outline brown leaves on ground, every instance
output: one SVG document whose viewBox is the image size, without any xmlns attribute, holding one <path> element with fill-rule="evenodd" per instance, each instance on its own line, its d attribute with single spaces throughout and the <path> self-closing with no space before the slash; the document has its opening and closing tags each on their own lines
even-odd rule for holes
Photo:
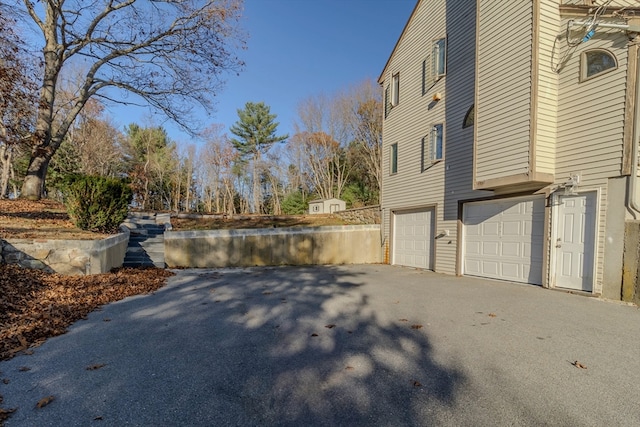
<svg viewBox="0 0 640 427">
<path fill-rule="evenodd" d="M 576 360 L 576 361 L 570 363 L 574 366 L 581 369 L 587 369 L 587 367 L 583 364 Z"/>
<path fill-rule="evenodd" d="M 174 274 L 169 271 L 161 269 L 120 269 L 110 273 L 87 276 L 66 276 L 21 268 L 14 265 L 0 265 L 0 360 L 8 359 L 31 346 L 40 344 L 47 338 L 65 333 L 68 326 L 80 319 L 84 318 L 99 306 L 134 295 L 149 293 L 161 288 L 166 282 L 166 278 Z"/>
<path fill-rule="evenodd" d="M 0 425 L 10 417 L 17 409 L 18 408 L 12 408 L 8 409 L 0 408 Z"/>
<path fill-rule="evenodd" d="M 84 369 L 92 371 L 94 370 L 97 370 L 107 365 L 105 364 L 96 364 L 89 366 Z"/>
<path fill-rule="evenodd" d="M 37 408 L 42 408 L 46 406 L 52 402 L 55 398 L 55 397 L 51 395 L 43 398 L 38 401 L 36 405 Z"/>
<path fill-rule="evenodd" d="M 32 201 L 19 199 L 13 200 L 0 199 L 0 238 L 9 239 L 79 239 L 86 240 L 99 239 L 109 236 L 105 234 L 94 233 L 78 229 L 70 220 L 64 205 L 56 201 L 44 199 L 37 201 Z"/>
</svg>

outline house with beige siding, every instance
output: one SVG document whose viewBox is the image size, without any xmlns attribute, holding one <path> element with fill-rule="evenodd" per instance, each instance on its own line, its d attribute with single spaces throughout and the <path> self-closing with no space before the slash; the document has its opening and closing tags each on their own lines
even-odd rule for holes
<svg viewBox="0 0 640 427">
<path fill-rule="evenodd" d="M 615 299 L 621 299 L 625 221 L 640 219 L 638 185 L 638 142 L 640 138 L 639 77 L 640 3 L 633 0 L 442 0 L 419 0 L 378 80 L 384 90 L 382 214 L 385 256 L 389 263 L 446 273 L 490 278 L 583 292 Z"/>
</svg>

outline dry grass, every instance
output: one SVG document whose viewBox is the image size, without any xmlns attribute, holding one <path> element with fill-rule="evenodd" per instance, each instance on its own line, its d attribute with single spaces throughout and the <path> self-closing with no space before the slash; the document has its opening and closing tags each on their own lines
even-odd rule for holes
<svg viewBox="0 0 640 427">
<path fill-rule="evenodd" d="M 251 215 L 238 215 L 234 216 L 204 216 L 201 218 L 172 218 L 171 221 L 174 231 L 201 230 L 232 229 L 278 228 L 283 227 L 306 227 L 323 226 L 346 225 L 346 222 L 332 215 L 301 215 L 279 216 Z"/>
</svg>

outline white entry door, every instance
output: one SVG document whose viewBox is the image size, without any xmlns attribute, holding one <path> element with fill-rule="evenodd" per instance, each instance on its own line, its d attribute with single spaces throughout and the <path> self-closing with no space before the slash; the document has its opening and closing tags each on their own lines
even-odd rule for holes
<svg viewBox="0 0 640 427">
<path fill-rule="evenodd" d="M 586 291 L 592 291 L 594 278 L 594 262 L 596 222 L 596 192 L 568 196 L 559 196 L 556 205 L 558 210 L 557 221 L 556 241 L 554 242 L 556 255 L 555 282 L 557 287 Z"/>
<path fill-rule="evenodd" d="M 394 223 L 393 258 L 392 263 L 398 265 L 428 269 L 433 269 L 433 242 L 434 213 L 433 209 L 399 212 L 394 213 Z"/>
</svg>

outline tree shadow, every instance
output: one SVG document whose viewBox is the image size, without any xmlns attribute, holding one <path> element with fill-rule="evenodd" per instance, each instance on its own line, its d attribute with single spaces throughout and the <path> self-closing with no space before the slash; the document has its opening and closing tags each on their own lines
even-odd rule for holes
<svg viewBox="0 0 640 427">
<path fill-rule="evenodd" d="M 37 424 L 48 419 L 89 421 L 99 416 L 108 423 L 220 425 L 428 425 L 437 421 L 436 408 L 455 404 L 457 391 L 466 381 L 464 373 L 449 360 L 438 360 L 420 314 L 392 301 L 387 293 L 367 282 L 367 277 L 359 269 L 335 267 L 270 268 L 203 270 L 184 270 L 154 296 L 130 299 L 110 305 L 74 327 L 69 333 L 37 350 L 30 375 L 37 375 L 38 392 L 56 395 L 59 402 L 46 412 L 18 411 L 13 420 Z M 94 372 L 82 368 L 98 362 L 106 367 Z M 100 321 L 108 315 L 110 322 Z"/>
</svg>

